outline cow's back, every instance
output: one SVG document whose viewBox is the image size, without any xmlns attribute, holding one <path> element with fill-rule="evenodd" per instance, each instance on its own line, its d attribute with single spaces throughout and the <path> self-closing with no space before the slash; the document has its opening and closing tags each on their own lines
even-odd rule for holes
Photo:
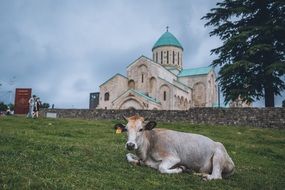
<svg viewBox="0 0 285 190">
<path fill-rule="evenodd" d="M 206 165 L 206 164 L 211 158 L 214 152 L 217 143 L 205 136 L 196 134 L 180 132 L 171 130 L 157 128 L 157 129 L 150 131 L 151 134 L 149 135 L 151 143 L 151 155 L 154 159 L 159 160 L 166 156 L 177 156 L 181 160 L 181 164 L 187 166 L 187 167 L 195 170 L 199 170 Z"/>
</svg>

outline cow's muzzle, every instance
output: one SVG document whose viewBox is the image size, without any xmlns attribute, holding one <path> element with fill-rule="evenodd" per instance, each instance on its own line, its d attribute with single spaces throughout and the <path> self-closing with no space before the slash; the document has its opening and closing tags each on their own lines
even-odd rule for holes
<svg viewBox="0 0 285 190">
<path fill-rule="evenodd" d="M 126 148 L 129 150 L 134 150 L 135 148 L 135 144 L 130 142 L 129 141 L 126 145 Z"/>
</svg>

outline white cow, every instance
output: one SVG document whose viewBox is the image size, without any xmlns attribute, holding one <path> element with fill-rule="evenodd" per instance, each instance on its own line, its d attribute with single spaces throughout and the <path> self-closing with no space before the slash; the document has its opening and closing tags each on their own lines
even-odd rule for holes
<svg viewBox="0 0 285 190">
<path fill-rule="evenodd" d="M 125 147 L 129 150 L 135 150 L 136 155 L 129 153 L 126 155 L 127 159 L 130 163 L 147 165 L 148 166 L 157 169 L 162 173 L 179 173 L 187 169 L 193 170 L 203 177 L 204 180 L 221 179 L 233 174 L 235 166 L 232 160 L 228 154 L 223 144 L 214 141 L 204 136 L 196 134 L 180 132 L 164 129 L 152 129 L 156 126 L 156 122 L 151 121 L 144 125 L 144 118 L 137 115 L 127 118 L 125 118 L 128 122 L 126 126 L 122 124 L 116 124 L 115 128 L 123 131 L 127 131 L 128 135 L 128 140 Z"/>
</svg>

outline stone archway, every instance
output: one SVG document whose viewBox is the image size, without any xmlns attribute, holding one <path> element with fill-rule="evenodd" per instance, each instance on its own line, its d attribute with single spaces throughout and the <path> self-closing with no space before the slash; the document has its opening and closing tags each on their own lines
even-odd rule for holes
<svg viewBox="0 0 285 190">
<path fill-rule="evenodd" d="M 148 75 L 149 71 L 148 73 L 148 67 L 144 64 L 142 64 L 137 67 L 138 74 L 137 78 L 136 89 L 140 90 L 139 91 L 146 92 L 148 91 L 148 87 L 149 83 L 148 80 L 149 79 Z"/>
<path fill-rule="evenodd" d="M 200 82 L 196 83 L 193 87 L 193 102 L 195 107 L 205 107 L 206 105 L 206 88 L 204 83 Z"/>
<path fill-rule="evenodd" d="M 144 109 L 144 106 L 137 100 L 133 98 L 130 98 L 124 101 L 123 102 L 119 107 L 119 109 L 134 109 L 139 110 Z"/>
<path fill-rule="evenodd" d="M 170 110 L 170 89 L 168 85 L 164 84 L 160 86 L 159 91 L 159 99 L 161 103 L 162 107 L 162 109 L 168 110 L 169 108 Z"/>
</svg>

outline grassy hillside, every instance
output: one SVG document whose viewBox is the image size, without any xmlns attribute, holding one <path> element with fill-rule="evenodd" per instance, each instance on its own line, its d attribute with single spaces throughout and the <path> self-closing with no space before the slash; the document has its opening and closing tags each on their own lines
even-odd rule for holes
<svg viewBox="0 0 285 190">
<path fill-rule="evenodd" d="M 229 127 L 223 126 L 200 126 L 183 123 L 159 123 L 158 127 L 168 128 L 202 134 L 223 143 L 236 165 L 236 173 L 228 179 L 208 182 L 202 181 L 200 177 L 187 173 L 169 175 L 160 173 L 150 168 L 130 165 L 125 159 L 126 150 L 124 149 L 125 139 L 125 134 L 115 135 L 112 127 L 117 121 L 96 121 L 65 119 L 29 119 L 16 117 L 0 117 L 0 189 L 172 189 L 285 189 L 285 183 L 285 145 L 285 130 Z"/>
</svg>

